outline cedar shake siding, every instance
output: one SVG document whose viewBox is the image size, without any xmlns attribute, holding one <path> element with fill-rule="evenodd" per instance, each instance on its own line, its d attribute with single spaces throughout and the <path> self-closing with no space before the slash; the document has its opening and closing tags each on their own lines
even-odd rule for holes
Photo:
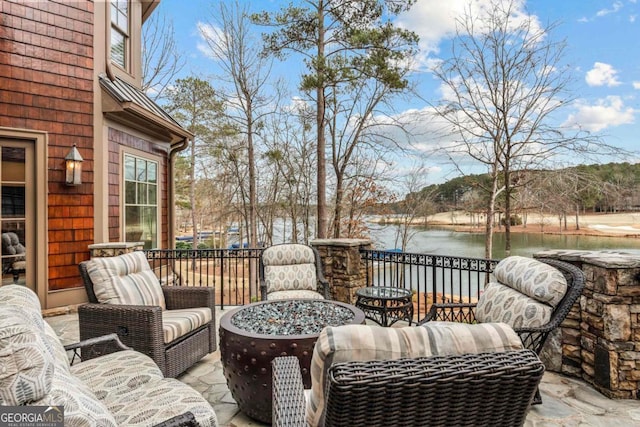
<svg viewBox="0 0 640 427">
<path fill-rule="evenodd" d="M 88 245 L 94 243 L 93 148 L 93 93 L 94 63 L 93 59 L 94 3 L 90 1 L 41 1 L 17 2 L 2 0 L 0 4 L 0 127 L 34 130 L 47 133 L 48 177 L 47 215 L 48 239 L 48 291 L 81 287 L 77 264 L 88 257 Z M 75 143 L 84 159 L 82 185 L 71 187 L 65 185 L 64 158 Z"/>
</svg>

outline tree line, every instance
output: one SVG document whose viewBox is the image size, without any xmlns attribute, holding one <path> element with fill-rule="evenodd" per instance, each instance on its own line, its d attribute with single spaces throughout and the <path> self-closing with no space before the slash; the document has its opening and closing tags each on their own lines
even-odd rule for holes
<svg viewBox="0 0 640 427">
<path fill-rule="evenodd" d="M 569 218 L 579 230 L 579 215 L 587 213 L 607 213 L 640 211 L 640 164 L 616 163 L 581 165 L 554 170 L 542 170 L 514 171 L 515 190 L 512 196 L 513 210 L 512 225 L 526 225 L 527 213 L 535 213 L 544 216 L 557 218 L 560 225 L 566 229 Z M 411 210 L 411 206 L 419 205 L 426 207 L 421 213 L 427 216 L 438 212 L 465 211 L 473 222 L 474 215 L 486 215 L 487 193 L 481 189 L 486 188 L 491 178 L 486 174 L 474 174 L 455 178 L 441 184 L 428 185 L 416 192 L 408 194 L 404 201 L 379 207 L 378 212 L 389 212 L 399 215 L 404 215 Z M 503 223 L 507 221 L 504 216 L 505 196 L 497 198 L 495 222 Z"/>
</svg>

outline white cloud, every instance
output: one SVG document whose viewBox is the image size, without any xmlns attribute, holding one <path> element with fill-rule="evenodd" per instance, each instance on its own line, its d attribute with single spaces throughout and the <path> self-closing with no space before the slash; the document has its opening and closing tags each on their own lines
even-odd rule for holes
<svg viewBox="0 0 640 427">
<path fill-rule="evenodd" d="M 640 81 L 634 81 L 632 84 L 634 89 L 636 89 L 640 90 Z"/>
<path fill-rule="evenodd" d="M 617 80 L 617 71 L 609 64 L 598 62 L 596 62 L 591 70 L 586 73 L 585 80 L 589 86 L 606 86 L 611 87 L 620 85 L 620 81 Z"/>
<path fill-rule="evenodd" d="M 214 52 L 213 46 L 223 46 L 224 32 L 218 27 L 201 22 L 197 22 L 197 28 L 198 34 L 202 40 L 197 43 L 197 49 L 206 56 L 213 59 L 218 59 L 219 53 Z"/>
<path fill-rule="evenodd" d="M 630 107 L 625 107 L 622 98 L 618 96 L 609 96 L 603 99 L 599 99 L 594 105 L 589 105 L 583 101 L 579 102 L 577 106 L 578 111 L 574 114 L 570 115 L 564 125 L 573 128 L 580 128 L 588 131 L 597 132 L 607 128 L 621 125 L 634 123 L 635 114 L 638 112 Z"/>
<path fill-rule="evenodd" d="M 623 6 L 622 2 L 616 0 L 613 4 L 611 9 L 603 9 L 599 10 L 596 14 L 596 16 L 601 17 L 619 11 Z"/>
<path fill-rule="evenodd" d="M 455 33 L 457 20 L 463 19 L 469 8 L 474 17 L 484 17 L 492 10 L 491 4 L 496 0 L 417 0 L 410 10 L 400 15 L 396 23 L 397 25 L 415 32 L 419 35 L 421 52 L 419 60 L 422 66 L 428 69 L 425 65 L 432 55 L 440 53 L 440 44 L 446 39 L 451 38 Z M 540 27 L 537 17 L 526 15 L 525 0 L 513 0 L 513 8 L 511 16 L 514 25 L 517 25 L 527 18 L 532 18 L 533 31 L 538 31 Z M 512 0 L 503 0 L 506 5 Z"/>
</svg>

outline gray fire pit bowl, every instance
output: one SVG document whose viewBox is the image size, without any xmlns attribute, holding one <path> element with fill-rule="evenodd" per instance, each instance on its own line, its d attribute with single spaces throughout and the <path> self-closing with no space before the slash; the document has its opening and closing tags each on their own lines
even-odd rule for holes
<svg viewBox="0 0 640 427">
<path fill-rule="evenodd" d="M 322 318 L 336 306 L 349 310 L 354 316 L 341 324 L 363 324 L 365 320 L 364 313 L 353 305 L 327 300 L 285 300 L 253 303 L 230 311 L 220 318 L 220 348 L 222 364 L 229 389 L 240 410 L 250 417 L 265 423 L 271 423 L 272 399 L 272 378 L 271 361 L 278 356 L 292 355 L 299 359 L 305 388 L 310 388 L 311 382 L 309 370 L 314 346 L 322 327 L 326 326 Z M 269 313 L 266 318 L 255 320 L 247 328 L 255 330 L 263 330 L 262 326 L 269 332 L 277 331 L 276 324 L 290 324 L 301 315 L 295 312 L 296 303 L 301 303 L 305 311 L 302 317 L 310 315 L 317 316 L 314 322 L 303 321 L 302 329 L 309 329 L 303 323 L 317 323 L 316 332 L 291 335 L 283 335 L 252 332 L 244 329 L 245 325 L 236 325 L 241 317 L 246 321 L 252 318 L 248 315 L 261 306 L 272 304 L 263 308 Z M 288 303 L 292 308 L 277 304 Z M 243 310 L 253 310 L 248 313 L 242 313 Z M 256 322 L 265 324 L 256 326 Z"/>
</svg>

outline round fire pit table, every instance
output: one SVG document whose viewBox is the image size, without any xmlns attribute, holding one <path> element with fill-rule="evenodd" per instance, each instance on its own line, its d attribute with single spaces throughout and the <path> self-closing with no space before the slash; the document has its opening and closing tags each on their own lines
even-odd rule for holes
<svg viewBox="0 0 640 427">
<path fill-rule="evenodd" d="M 281 300 L 258 302 L 234 309 L 223 315 L 220 320 L 220 353 L 225 377 L 232 395 L 242 412 L 254 419 L 270 424 L 272 411 L 272 376 L 271 361 L 278 356 L 295 356 L 299 359 L 305 388 L 311 388 L 310 367 L 313 349 L 319 334 L 325 326 L 337 326 L 347 324 L 363 324 L 365 320 L 364 312 L 349 304 L 328 300 L 300 299 L 302 300 Z"/>
</svg>

